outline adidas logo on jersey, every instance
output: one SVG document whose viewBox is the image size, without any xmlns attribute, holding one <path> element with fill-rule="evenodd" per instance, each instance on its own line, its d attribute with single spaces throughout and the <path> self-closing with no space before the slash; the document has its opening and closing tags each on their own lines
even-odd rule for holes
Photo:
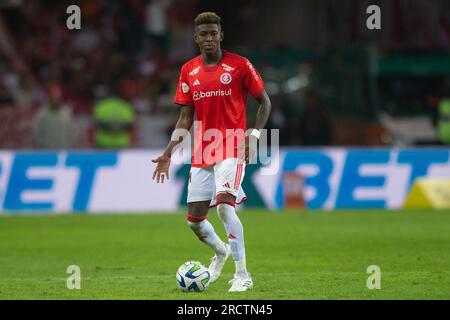
<svg viewBox="0 0 450 320">
<path fill-rule="evenodd" d="M 227 181 L 224 185 L 223 183 L 223 187 L 228 188 L 230 188 L 230 186 L 228 182 Z"/>
<path fill-rule="evenodd" d="M 196 79 L 193 83 L 194 86 L 200 85 L 200 83 L 198 79 Z"/>
</svg>

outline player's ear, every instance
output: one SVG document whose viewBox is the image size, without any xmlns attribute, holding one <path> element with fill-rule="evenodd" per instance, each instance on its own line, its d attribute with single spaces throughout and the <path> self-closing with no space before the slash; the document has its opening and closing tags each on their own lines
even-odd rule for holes
<svg viewBox="0 0 450 320">
<path fill-rule="evenodd" d="M 220 31 L 220 42 L 222 42 L 224 38 L 224 32 L 222 31 Z"/>
<path fill-rule="evenodd" d="M 193 38 L 194 42 L 198 44 L 198 33 L 197 26 L 194 27 L 194 31 Z"/>
</svg>

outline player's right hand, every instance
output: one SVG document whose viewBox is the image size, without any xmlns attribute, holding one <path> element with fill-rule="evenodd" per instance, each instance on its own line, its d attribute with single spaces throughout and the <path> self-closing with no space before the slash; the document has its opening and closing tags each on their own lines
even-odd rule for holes
<svg viewBox="0 0 450 320">
<path fill-rule="evenodd" d="M 153 173 L 153 175 L 152 179 L 155 180 L 155 176 L 158 184 L 161 180 L 161 183 L 164 183 L 164 180 L 166 176 L 168 181 L 169 179 L 169 175 L 170 157 L 163 155 L 157 158 L 152 160 L 153 163 L 157 163 L 157 165 Z"/>
</svg>

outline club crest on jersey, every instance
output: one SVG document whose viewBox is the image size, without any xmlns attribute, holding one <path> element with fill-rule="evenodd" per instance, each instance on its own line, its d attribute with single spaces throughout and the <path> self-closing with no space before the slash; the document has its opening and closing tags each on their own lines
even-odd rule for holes
<svg viewBox="0 0 450 320">
<path fill-rule="evenodd" d="M 223 73 L 220 77 L 220 79 L 221 83 L 225 84 L 229 84 L 232 80 L 232 78 L 230 74 L 226 72 L 227 73 Z"/>
<path fill-rule="evenodd" d="M 189 76 L 193 76 L 199 72 L 200 68 L 200 66 L 199 66 L 195 68 L 189 73 Z"/>
<path fill-rule="evenodd" d="M 234 68 L 228 65 L 223 63 L 222 66 L 225 71 L 230 72 L 234 70 Z"/>
<path fill-rule="evenodd" d="M 190 92 L 189 91 L 189 87 L 187 83 L 183 82 L 182 82 L 181 86 L 183 94 L 184 93 Z"/>
</svg>

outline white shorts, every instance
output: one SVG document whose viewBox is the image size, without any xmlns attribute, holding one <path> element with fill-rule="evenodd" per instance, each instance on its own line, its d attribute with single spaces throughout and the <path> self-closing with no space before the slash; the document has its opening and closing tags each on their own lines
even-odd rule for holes
<svg viewBox="0 0 450 320">
<path fill-rule="evenodd" d="M 235 204 L 239 204 L 247 200 L 247 198 L 241 186 L 245 172 L 245 163 L 236 158 L 229 158 L 217 164 L 205 168 L 191 167 L 188 188 L 187 203 L 203 201 L 210 201 L 210 207 L 216 206 L 216 195 L 223 192 L 231 194 L 235 197 Z"/>
</svg>

